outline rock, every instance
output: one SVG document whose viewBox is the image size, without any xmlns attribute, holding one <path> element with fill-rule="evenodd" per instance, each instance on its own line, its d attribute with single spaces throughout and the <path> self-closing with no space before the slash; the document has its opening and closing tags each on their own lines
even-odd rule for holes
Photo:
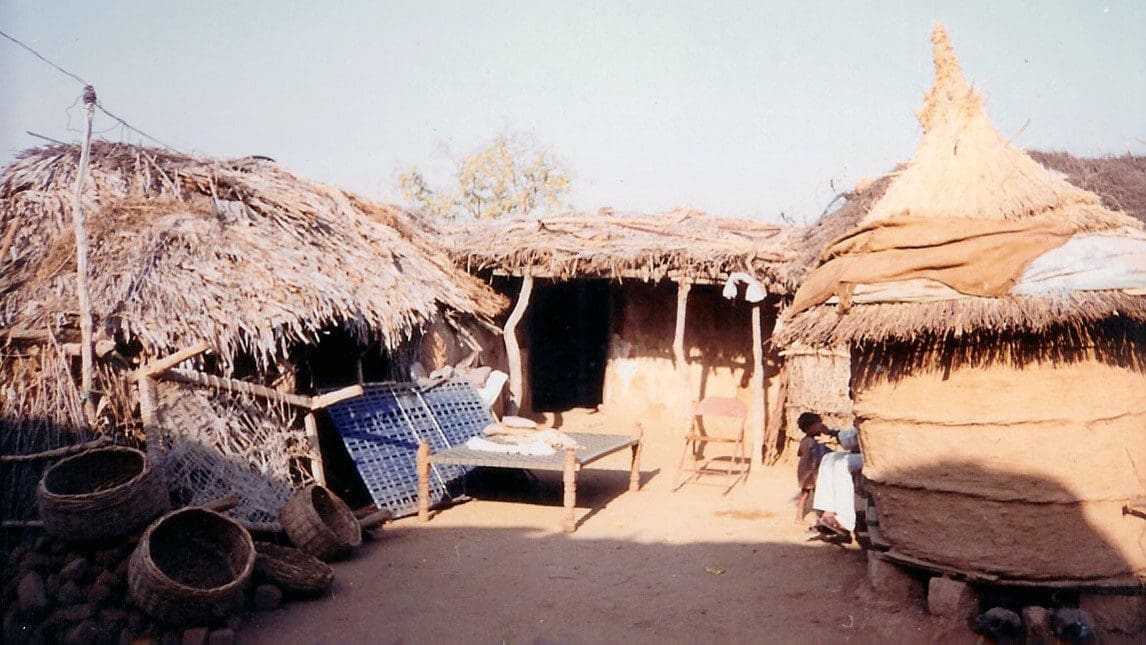
<svg viewBox="0 0 1146 645">
<path fill-rule="evenodd" d="M 96 565 L 103 568 L 113 568 L 121 559 L 120 553 L 118 548 L 98 550 L 93 556 L 93 560 Z"/>
<path fill-rule="evenodd" d="M 71 605 L 81 603 L 85 601 L 86 595 L 74 581 L 68 580 L 62 583 L 56 596 L 60 605 Z"/>
<path fill-rule="evenodd" d="M 206 627 L 197 627 L 184 630 L 182 637 L 182 645 L 206 645 L 210 630 Z"/>
<path fill-rule="evenodd" d="M 1050 643 L 1053 639 L 1051 620 L 1052 614 L 1048 609 L 1038 606 L 1029 606 L 1022 609 L 1021 616 L 1028 640 L 1032 643 Z"/>
<path fill-rule="evenodd" d="M 973 627 L 976 632 L 985 635 L 998 642 L 1010 642 L 1022 637 L 1024 629 L 1023 622 L 1019 615 L 1012 611 L 1001 607 L 995 607 L 979 615 L 975 620 Z"/>
<path fill-rule="evenodd" d="M 67 631 L 62 641 L 66 645 L 93 645 L 98 642 L 100 635 L 98 625 L 93 620 L 85 620 Z"/>
<path fill-rule="evenodd" d="M 1094 639 L 1095 635 L 1094 621 L 1089 612 L 1078 608 L 1060 607 L 1054 612 L 1052 620 L 1052 628 L 1055 636 L 1072 641 L 1088 641 Z"/>
<path fill-rule="evenodd" d="M 113 607 L 105 607 L 99 610 L 99 617 L 102 622 L 119 627 L 123 625 L 128 621 L 129 613 L 126 609 L 119 607 L 111 606 Z"/>
<path fill-rule="evenodd" d="M 10 567 L 14 568 L 18 567 L 21 561 L 29 551 L 28 547 L 22 545 L 14 548 L 8 555 L 8 563 Z"/>
<path fill-rule="evenodd" d="M 929 612 L 934 615 L 948 618 L 953 620 L 964 621 L 970 619 L 979 613 L 979 601 L 976 593 L 967 583 L 940 576 L 936 576 L 929 580 L 927 603 Z"/>
<path fill-rule="evenodd" d="M 905 569 L 881 559 L 868 552 L 868 577 L 870 586 L 882 599 L 896 602 L 898 604 L 910 604 L 918 607 L 922 602 L 925 592 L 923 581 Z"/>
<path fill-rule="evenodd" d="M 43 579 L 38 572 L 32 571 L 23 576 L 17 586 L 17 607 L 21 614 L 29 618 L 37 618 L 45 612 L 50 603 Z"/>
<path fill-rule="evenodd" d="M 230 628 L 222 628 L 211 631 L 208 640 L 208 645 L 234 645 L 235 639 L 235 631 Z"/>
<path fill-rule="evenodd" d="M 23 557 L 18 567 L 19 570 L 24 572 L 31 571 L 45 571 L 49 566 L 50 561 L 48 556 L 35 552 L 27 552 Z"/>
<path fill-rule="evenodd" d="M 98 604 L 106 602 L 116 594 L 109 584 L 97 582 L 88 590 L 87 597 L 90 602 Z"/>
<path fill-rule="evenodd" d="M 63 620 L 70 623 L 78 623 L 93 618 L 97 613 L 95 605 L 86 603 L 72 605 L 62 608 L 57 611 L 57 615 Z"/>
<path fill-rule="evenodd" d="M 88 561 L 81 556 L 70 560 L 60 571 L 61 578 L 78 582 L 84 581 L 88 578 L 91 571 L 91 567 Z"/>
<path fill-rule="evenodd" d="M 62 540 L 56 539 L 50 540 L 50 545 L 49 549 L 51 553 L 57 555 L 62 554 L 66 550 L 68 545 Z"/>
<path fill-rule="evenodd" d="M 39 552 L 48 553 L 53 543 L 53 541 L 50 536 L 46 535 L 38 536 L 33 544 L 32 549 Z"/>
<path fill-rule="evenodd" d="M 57 573 L 51 573 L 45 581 L 45 588 L 49 596 L 53 597 L 58 593 L 61 583 L 61 579 Z"/>
<path fill-rule="evenodd" d="M 269 583 L 258 585 L 255 589 L 253 595 L 253 604 L 255 608 L 261 611 L 266 611 L 275 609 L 279 607 L 282 601 L 283 593 L 279 587 Z"/>
<path fill-rule="evenodd" d="M 154 636 L 145 634 L 133 637 L 130 641 L 130 645 L 157 645 L 158 641 Z"/>
<path fill-rule="evenodd" d="M 1133 634 L 1146 630 L 1146 595 L 1090 594 L 1080 594 L 1079 603 L 1080 608 L 1090 613 L 1094 620 L 1095 625 L 1099 628 L 1120 633 Z"/>
<path fill-rule="evenodd" d="M 127 627 L 136 634 L 143 632 L 145 621 L 144 615 L 138 609 L 132 609 L 128 612 L 127 621 Z"/>
</svg>

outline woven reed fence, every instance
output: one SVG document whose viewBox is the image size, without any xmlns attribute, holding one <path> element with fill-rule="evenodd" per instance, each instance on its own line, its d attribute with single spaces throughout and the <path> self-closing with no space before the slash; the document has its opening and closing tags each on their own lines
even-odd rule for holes
<svg viewBox="0 0 1146 645">
<path fill-rule="evenodd" d="M 797 344 L 783 352 L 788 372 L 788 384 L 785 414 L 786 433 L 789 440 L 799 441 L 802 437 L 795 420 L 802 412 L 809 411 L 821 414 L 827 427 L 839 429 L 850 427 L 852 423 L 852 400 L 850 396 L 850 379 L 851 375 L 850 356 L 847 348 L 816 349 L 802 344 Z"/>
</svg>

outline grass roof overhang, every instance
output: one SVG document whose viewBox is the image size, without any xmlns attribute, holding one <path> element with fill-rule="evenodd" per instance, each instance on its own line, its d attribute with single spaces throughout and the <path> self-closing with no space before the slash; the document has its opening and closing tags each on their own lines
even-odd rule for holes
<svg viewBox="0 0 1146 645">
<path fill-rule="evenodd" d="M 250 158 L 225 161 L 118 143 L 94 142 L 83 202 L 90 247 L 90 291 L 98 335 L 139 341 L 154 356 L 204 340 L 226 357 L 245 350 L 261 360 L 283 354 L 292 343 L 312 341 L 326 327 L 337 326 L 393 349 L 419 327 L 442 315 L 469 314 L 486 319 L 500 312 L 507 302 L 475 279 L 456 269 L 431 237 L 433 231 L 411 214 L 373 203 L 346 192 L 299 179 L 269 160 Z M 78 145 L 53 145 L 25 151 L 0 176 L 0 328 L 43 329 L 71 324 L 76 317 L 75 242 L 70 216 L 79 153 Z"/>
<path fill-rule="evenodd" d="M 684 209 L 655 214 L 617 213 L 604 209 L 596 214 L 574 213 L 537 218 L 515 217 L 463 223 L 455 228 L 450 251 L 456 263 L 467 271 L 566 280 L 585 278 L 655 281 L 668 279 L 707 283 L 724 282 L 732 272 L 745 272 L 755 276 L 769 292 L 788 295 L 796 288 L 791 266 L 798 256 L 796 229 L 752 220 L 712 216 L 699 211 Z"/>
</svg>

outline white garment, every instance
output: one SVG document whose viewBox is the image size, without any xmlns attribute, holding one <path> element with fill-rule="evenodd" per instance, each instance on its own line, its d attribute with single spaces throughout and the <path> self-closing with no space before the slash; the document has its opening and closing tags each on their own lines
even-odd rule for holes
<svg viewBox="0 0 1146 645">
<path fill-rule="evenodd" d="M 861 454 L 847 452 L 830 452 L 822 458 L 817 474 L 813 506 L 817 510 L 835 513 L 840 524 L 849 531 L 854 531 L 856 516 L 854 483 L 851 475 L 862 470 L 863 459 Z"/>
</svg>

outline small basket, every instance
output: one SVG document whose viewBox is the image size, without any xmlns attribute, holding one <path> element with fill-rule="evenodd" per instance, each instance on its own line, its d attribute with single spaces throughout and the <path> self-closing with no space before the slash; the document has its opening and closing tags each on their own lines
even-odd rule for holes
<svg viewBox="0 0 1146 645">
<path fill-rule="evenodd" d="M 334 573 L 330 567 L 317 558 L 298 549 L 265 542 L 255 542 L 257 557 L 255 567 L 256 572 L 277 584 L 285 590 L 301 594 L 320 594 L 329 590 L 333 583 Z"/>
<path fill-rule="evenodd" d="M 201 625 L 224 619 L 242 606 L 244 589 L 252 575 L 256 557 L 253 540 L 243 526 L 222 514 L 202 508 L 184 508 L 164 515 L 148 527 L 129 561 L 128 572 L 129 596 L 134 604 L 155 618 L 173 625 Z"/>
<path fill-rule="evenodd" d="M 353 513 L 341 499 L 324 487 L 313 484 L 296 492 L 280 510 L 280 520 L 287 535 L 298 548 L 324 561 L 344 556 L 362 543 L 362 528 Z"/>
<path fill-rule="evenodd" d="M 70 540 L 100 540 L 121 537 L 140 530 L 156 517 L 169 509 L 169 499 L 159 471 L 154 469 L 144 453 L 133 448 L 117 446 L 93 449 L 64 459 L 45 471 L 37 489 L 40 516 L 46 531 L 58 537 Z"/>
</svg>

